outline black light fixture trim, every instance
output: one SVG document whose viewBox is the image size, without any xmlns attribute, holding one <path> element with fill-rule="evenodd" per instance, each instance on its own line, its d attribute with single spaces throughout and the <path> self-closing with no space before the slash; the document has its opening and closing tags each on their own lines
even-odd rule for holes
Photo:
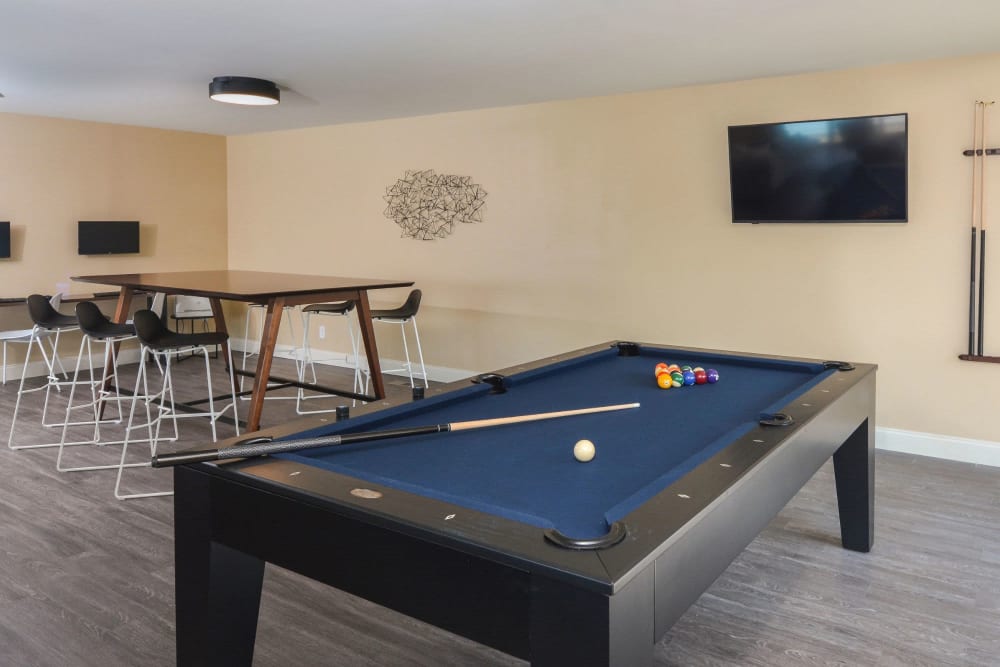
<svg viewBox="0 0 1000 667">
<path fill-rule="evenodd" d="M 257 78 L 237 76 L 217 76 L 211 81 L 209 89 L 211 99 L 218 101 L 236 104 L 259 105 L 270 105 L 277 104 L 280 100 L 280 91 L 276 84 L 271 81 Z"/>
</svg>

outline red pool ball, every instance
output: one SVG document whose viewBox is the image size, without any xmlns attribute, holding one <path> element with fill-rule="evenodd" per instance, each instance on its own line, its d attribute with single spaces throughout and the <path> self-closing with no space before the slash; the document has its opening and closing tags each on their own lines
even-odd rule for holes
<svg viewBox="0 0 1000 667">
<path fill-rule="evenodd" d="M 699 385 L 707 383 L 707 372 L 702 369 L 698 369 L 694 371 L 695 379 L 695 383 Z"/>
</svg>

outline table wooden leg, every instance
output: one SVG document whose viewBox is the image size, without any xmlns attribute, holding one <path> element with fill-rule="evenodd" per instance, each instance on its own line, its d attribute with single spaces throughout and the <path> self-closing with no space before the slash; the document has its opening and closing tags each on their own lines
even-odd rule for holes
<svg viewBox="0 0 1000 667">
<path fill-rule="evenodd" d="M 385 389 L 381 371 L 370 307 L 368 299 L 367 292 L 362 290 L 359 293 L 356 301 L 359 321 L 371 378 L 373 384 L 374 396 L 377 400 L 385 397 Z"/>
<path fill-rule="evenodd" d="M 266 311 L 259 351 L 247 422 L 247 431 L 254 431 L 259 430 L 262 411 L 275 348 L 282 315 L 285 304 L 285 298 L 280 296 L 270 299 L 266 305 Z"/>
</svg>

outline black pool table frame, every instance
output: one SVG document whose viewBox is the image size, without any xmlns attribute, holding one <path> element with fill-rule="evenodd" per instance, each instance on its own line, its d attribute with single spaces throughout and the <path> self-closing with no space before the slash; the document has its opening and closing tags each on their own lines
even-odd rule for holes
<svg viewBox="0 0 1000 667">
<path fill-rule="evenodd" d="M 757 427 L 625 517 L 629 538 L 604 550 L 575 551 L 548 544 L 540 528 L 287 461 L 267 458 L 226 463 L 185 465 L 175 469 L 177 664 L 182 665 L 251 665 L 265 562 L 278 565 L 540 665 L 609 665 L 633 667 L 651 663 L 654 644 L 829 458 L 833 456 L 843 547 L 864 552 L 872 548 L 876 365 L 856 364 L 852 370 L 838 371 L 782 410 L 795 420 L 789 427 Z M 608 347 L 608 343 L 498 371 L 506 376 Z M 327 417 L 310 417 L 262 432 L 284 436 L 320 425 Z M 350 494 L 357 488 L 376 489 L 384 495 L 375 501 Z M 395 405 L 390 400 L 359 407 L 359 413 Z M 465 381 L 428 390 L 431 395 L 468 385 Z"/>
</svg>

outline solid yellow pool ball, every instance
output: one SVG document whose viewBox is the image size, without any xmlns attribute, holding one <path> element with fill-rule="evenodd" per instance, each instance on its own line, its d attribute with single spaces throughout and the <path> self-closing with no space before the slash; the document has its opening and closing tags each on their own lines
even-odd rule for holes
<svg viewBox="0 0 1000 667">
<path fill-rule="evenodd" d="M 672 378 L 670 374 L 666 373 L 662 373 L 657 376 L 657 384 L 660 388 L 664 389 L 668 389 L 672 387 Z"/>
<path fill-rule="evenodd" d="M 585 439 L 580 439 L 575 445 L 573 450 L 574 456 L 578 461 L 584 462 L 588 462 L 593 459 L 596 453 L 596 449 L 593 443 L 589 440 Z"/>
</svg>

